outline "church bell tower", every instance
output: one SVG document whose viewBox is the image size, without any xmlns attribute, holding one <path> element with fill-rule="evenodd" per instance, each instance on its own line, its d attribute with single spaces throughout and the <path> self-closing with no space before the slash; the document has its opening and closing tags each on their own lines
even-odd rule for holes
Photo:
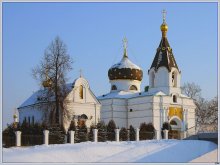
<svg viewBox="0 0 220 165">
<path fill-rule="evenodd" d="M 167 37 L 168 26 L 166 22 L 166 11 L 163 11 L 163 22 L 161 26 L 160 27 L 162 33 L 162 37 L 158 48 L 157 48 L 155 57 L 149 70 L 148 69 L 149 81 L 149 92 L 152 92 L 161 91 L 168 95 L 178 94 L 182 93 L 181 92 L 180 86 L 181 72 L 178 67 L 174 57 L 172 49 L 169 44 Z"/>
</svg>

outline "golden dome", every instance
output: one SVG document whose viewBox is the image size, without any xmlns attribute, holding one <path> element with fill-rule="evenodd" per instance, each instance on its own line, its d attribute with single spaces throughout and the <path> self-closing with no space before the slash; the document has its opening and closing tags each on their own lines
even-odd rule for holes
<svg viewBox="0 0 220 165">
<path fill-rule="evenodd" d="M 14 113 L 13 118 L 17 118 L 19 117 L 15 114 Z"/>
<path fill-rule="evenodd" d="M 42 85 L 44 85 L 42 86 L 46 88 L 47 87 L 51 87 L 52 83 L 53 82 L 49 79 L 44 81 L 43 81 Z"/>
<path fill-rule="evenodd" d="M 167 32 L 168 30 L 168 25 L 165 23 L 163 23 L 160 27 L 161 31 L 163 32 Z"/>
</svg>

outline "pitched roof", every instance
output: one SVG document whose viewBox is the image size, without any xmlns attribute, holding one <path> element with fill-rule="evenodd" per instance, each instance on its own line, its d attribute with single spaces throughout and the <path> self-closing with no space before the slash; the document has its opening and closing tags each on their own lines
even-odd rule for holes
<svg viewBox="0 0 220 165">
<path fill-rule="evenodd" d="M 41 89 L 35 92 L 26 100 L 17 108 L 19 109 L 23 107 L 29 106 L 37 104 L 45 103 L 49 101 L 53 101 L 51 102 L 55 101 L 55 97 L 53 95 L 48 99 L 50 100 L 47 100 L 45 99 L 47 95 L 47 89 Z M 67 94 L 68 93 L 71 91 L 73 83 L 72 85 L 72 83 L 70 84 L 66 84 L 65 86 L 67 90 Z"/>
<path fill-rule="evenodd" d="M 172 66 L 173 67 L 178 69 L 176 70 L 179 70 L 173 54 L 172 49 L 171 47 L 170 49 L 169 41 L 168 43 L 167 37 L 162 37 L 161 41 L 158 48 L 157 47 L 157 51 L 152 64 L 150 68 L 154 68 L 156 72 L 160 66 L 161 67 L 163 66 L 167 68 L 169 72 L 170 71 L 171 71 Z"/>
</svg>

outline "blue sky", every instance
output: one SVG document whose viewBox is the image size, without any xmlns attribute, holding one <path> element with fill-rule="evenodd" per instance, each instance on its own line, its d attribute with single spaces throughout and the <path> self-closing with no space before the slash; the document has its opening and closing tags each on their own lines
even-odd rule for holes
<svg viewBox="0 0 220 165">
<path fill-rule="evenodd" d="M 35 91 L 39 89 L 39 84 L 31 75 L 31 69 L 38 64 L 43 55 L 45 49 L 57 35 L 67 44 L 68 52 L 74 60 L 73 69 L 68 75 L 70 83 L 79 76 L 79 70 L 83 69 L 83 76 L 89 81 L 92 91 L 98 96 L 109 92 L 110 86 L 107 74 L 108 70 L 111 66 L 122 58 L 123 51 L 122 40 L 125 35 L 128 40 L 128 55 L 131 60 L 143 69 L 144 75 L 142 82 L 142 90 L 148 83 L 148 77 L 147 72 L 151 64 L 154 57 L 161 38 L 160 26 L 162 22 L 162 10 L 166 8 L 167 14 L 167 23 L 169 27 L 167 36 L 178 65 L 182 73 L 181 85 L 185 82 L 194 82 L 202 87 L 202 93 L 203 97 L 210 99 L 217 95 L 217 31 L 218 27 L 217 16 L 217 3 L 164 3 L 158 2 L 152 3 L 148 2 L 142 3 L 4 3 L 3 4 L 3 117 L 3 126 L 12 121 L 13 110 L 21 104 Z"/>
</svg>

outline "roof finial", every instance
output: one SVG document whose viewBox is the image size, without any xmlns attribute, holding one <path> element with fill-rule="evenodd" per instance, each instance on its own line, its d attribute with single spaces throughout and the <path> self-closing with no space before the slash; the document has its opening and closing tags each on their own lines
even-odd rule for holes
<svg viewBox="0 0 220 165">
<path fill-rule="evenodd" d="M 124 53 L 123 57 L 128 57 L 127 54 L 127 38 L 125 36 L 123 40 Z"/>
<path fill-rule="evenodd" d="M 166 34 L 168 30 L 168 27 L 166 23 L 166 14 L 167 14 L 166 10 L 164 10 L 162 11 L 163 17 L 163 22 L 160 28 L 162 32 L 162 37 L 166 37 Z"/>
<path fill-rule="evenodd" d="M 80 74 L 80 77 L 82 77 L 82 69 L 79 70 Z"/>
<path fill-rule="evenodd" d="M 162 12 L 163 16 L 163 24 L 167 23 L 166 22 L 166 15 L 167 13 L 165 9 L 164 8 Z"/>
</svg>

